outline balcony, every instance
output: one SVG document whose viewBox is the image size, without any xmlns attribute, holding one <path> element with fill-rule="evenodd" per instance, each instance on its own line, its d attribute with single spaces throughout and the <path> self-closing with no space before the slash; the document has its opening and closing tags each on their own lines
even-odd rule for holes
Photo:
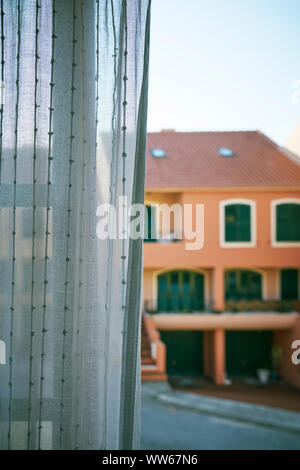
<svg viewBox="0 0 300 470">
<path fill-rule="evenodd" d="M 169 309 L 166 311 L 158 310 L 156 302 L 146 300 L 144 303 L 144 312 L 151 314 L 179 314 L 183 315 L 192 314 L 216 314 L 229 313 L 236 314 L 241 313 L 245 314 L 256 313 L 270 313 L 274 314 L 278 313 L 283 314 L 287 313 L 300 312 L 300 301 L 286 300 L 226 300 L 224 313 L 214 309 L 214 300 L 212 299 L 204 302 L 203 309 L 199 310 L 194 310 L 189 308 L 175 309 Z"/>
<path fill-rule="evenodd" d="M 225 312 L 222 314 L 196 313 L 189 314 L 160 313 L 151 317 L 156 328 L 160 331 L 203 331 L 226 330 L 233 330 L 240 331 L 247 330 L 251 331 L 260 330 L 280 331 L 291 330 L 295 327 L 300 315 L 294 312 L 286 314 L 270 312 L 253 312 L 250 316 L 240 312 L 236 314 Z"/>
</svg>

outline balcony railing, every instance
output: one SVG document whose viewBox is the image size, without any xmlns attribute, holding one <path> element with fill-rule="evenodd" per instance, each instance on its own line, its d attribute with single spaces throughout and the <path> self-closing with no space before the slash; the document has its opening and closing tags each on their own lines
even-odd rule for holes
<svg viewBox="0 0 300 470">
<path fill-rule="evenodd" d="M 159 309 L 156 302 L 147 300 L 144 303 L 144 311 L 147 313 L 154 314 L 163 312 L 178 313 L 212 313 L 213 311 L 214 306 L 214 302 L 213 300 L 205 301 L 201 307 L 201 308 L 196 309 L 192 308 L 184 308 L 184 306 L 175 308 L 172 308 L 172 305 L 174 305 L 174 299 L 170 299 L 170 304 L 168 308 L 163 309 Z"/>
<path fill-rule="evenodd" d="M 257 311 L 262 312 L 270 312 L 287 313 L 295 311 L 295 302 L 292 300 L 228 300 L 225 304 L 225 311 L 234 313 L 243 312 L 253 312 Z"/>
<path fill-rule="evenodd" d="M 225 302 L 224 312 L 236 313 L 267 312 L 289 313 L 294 312 L 300 312 L 300 301 L 286 300 L 274 300 L 229 300 Z M 185 308 L 174 308 L 170 307 L 175 303 L 170 298 L 170 306 L 165 309 L 159 309 L 156 302 L 147 300 L 144 303 L 144 311 L 149 314 L 166 313 L 176 313 L 180 314 L 197 313 L 223 313 L 220 311 L 214 309 L 214 300 L 212 299 L 204 302 L 203 308 L 199 309 Z"/>
</svg>

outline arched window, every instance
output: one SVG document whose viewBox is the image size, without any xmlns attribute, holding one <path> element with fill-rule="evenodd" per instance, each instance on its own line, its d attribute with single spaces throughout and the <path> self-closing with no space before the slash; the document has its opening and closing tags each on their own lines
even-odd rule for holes
<svg viewBox="0 0 300 470">
<path fill-rule="evenodd" d="M 158 275 L 158 310 L 161 311 L 172 312 L 193 311 L 200 311 L 204 309 L 204 275 L 200 273 L 184 270 L 178 271 L 171 271 Z"/>
<path fill-rule="evenodd" d="M 262 275 L 256 271 L 246 270 L 227 270 L 225 276 L 225 290 L 226 300 L 238 301 L 241 300 L 262 300 Z"/>
<path fill-rule="evenodd" d="M 220 238 L 221 246 L 226 247 L 231 247 L 254 246 L 256 242 L 255 206 L 254 201 L 243 199 L 231 199 L 233 200 L 222 201 L 220 205 L 220 226 L 221 224 Z"/>
<path fill-rule="evenodd" d="M 280 246 L 291 246 L 300 245 L 300 199 L 282 199 L 273 201 L 271 206 L 272 214 L 271 213 L 272 221 L 272 244 Z"/>
</svg>

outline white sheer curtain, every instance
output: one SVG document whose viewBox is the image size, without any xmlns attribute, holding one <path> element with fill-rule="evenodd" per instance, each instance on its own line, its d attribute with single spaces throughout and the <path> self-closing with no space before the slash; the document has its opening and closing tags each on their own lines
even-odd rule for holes
<svg viewBox="0 0 300 470">
<path fill-rule="evenodd" d="M 129 202 L 143 203 L 144 183 L 150 1 L 143 0 L 0 0 L 1 12 L 1 78 L 4 83 L 4 103 L 1 107 L 0 126 L 0 338 L 6 345 L 6 365 L 0 365 L 0 449 L 112 449 L 137 447 L 139 436 L 139 343 L 142 240 L 100 239 L 96 236 L 97 206 L 106 202 L 119 207 L 119 196 L 127 196 Z"/>
</svg>

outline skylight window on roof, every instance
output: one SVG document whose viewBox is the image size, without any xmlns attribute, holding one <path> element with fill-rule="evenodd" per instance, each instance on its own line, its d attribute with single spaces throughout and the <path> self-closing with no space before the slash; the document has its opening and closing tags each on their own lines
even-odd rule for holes
<svg viewBox="0 0 300 470">
<path fill-rule="evenodd" d="M 233 157 L 235 155 L 233 151 L 229 148 L 223 147 L 219 148 L 218 147 L 218 151 L 221 156 L 226 157 Z"/>
<path fill-rule="evenodd" d="M 164 150 L 160 148 L 152 148 L 151 151 L 152 156 L 156 158 L 161 158 L 166 156 L 166 154 Z"/>
</svg>

